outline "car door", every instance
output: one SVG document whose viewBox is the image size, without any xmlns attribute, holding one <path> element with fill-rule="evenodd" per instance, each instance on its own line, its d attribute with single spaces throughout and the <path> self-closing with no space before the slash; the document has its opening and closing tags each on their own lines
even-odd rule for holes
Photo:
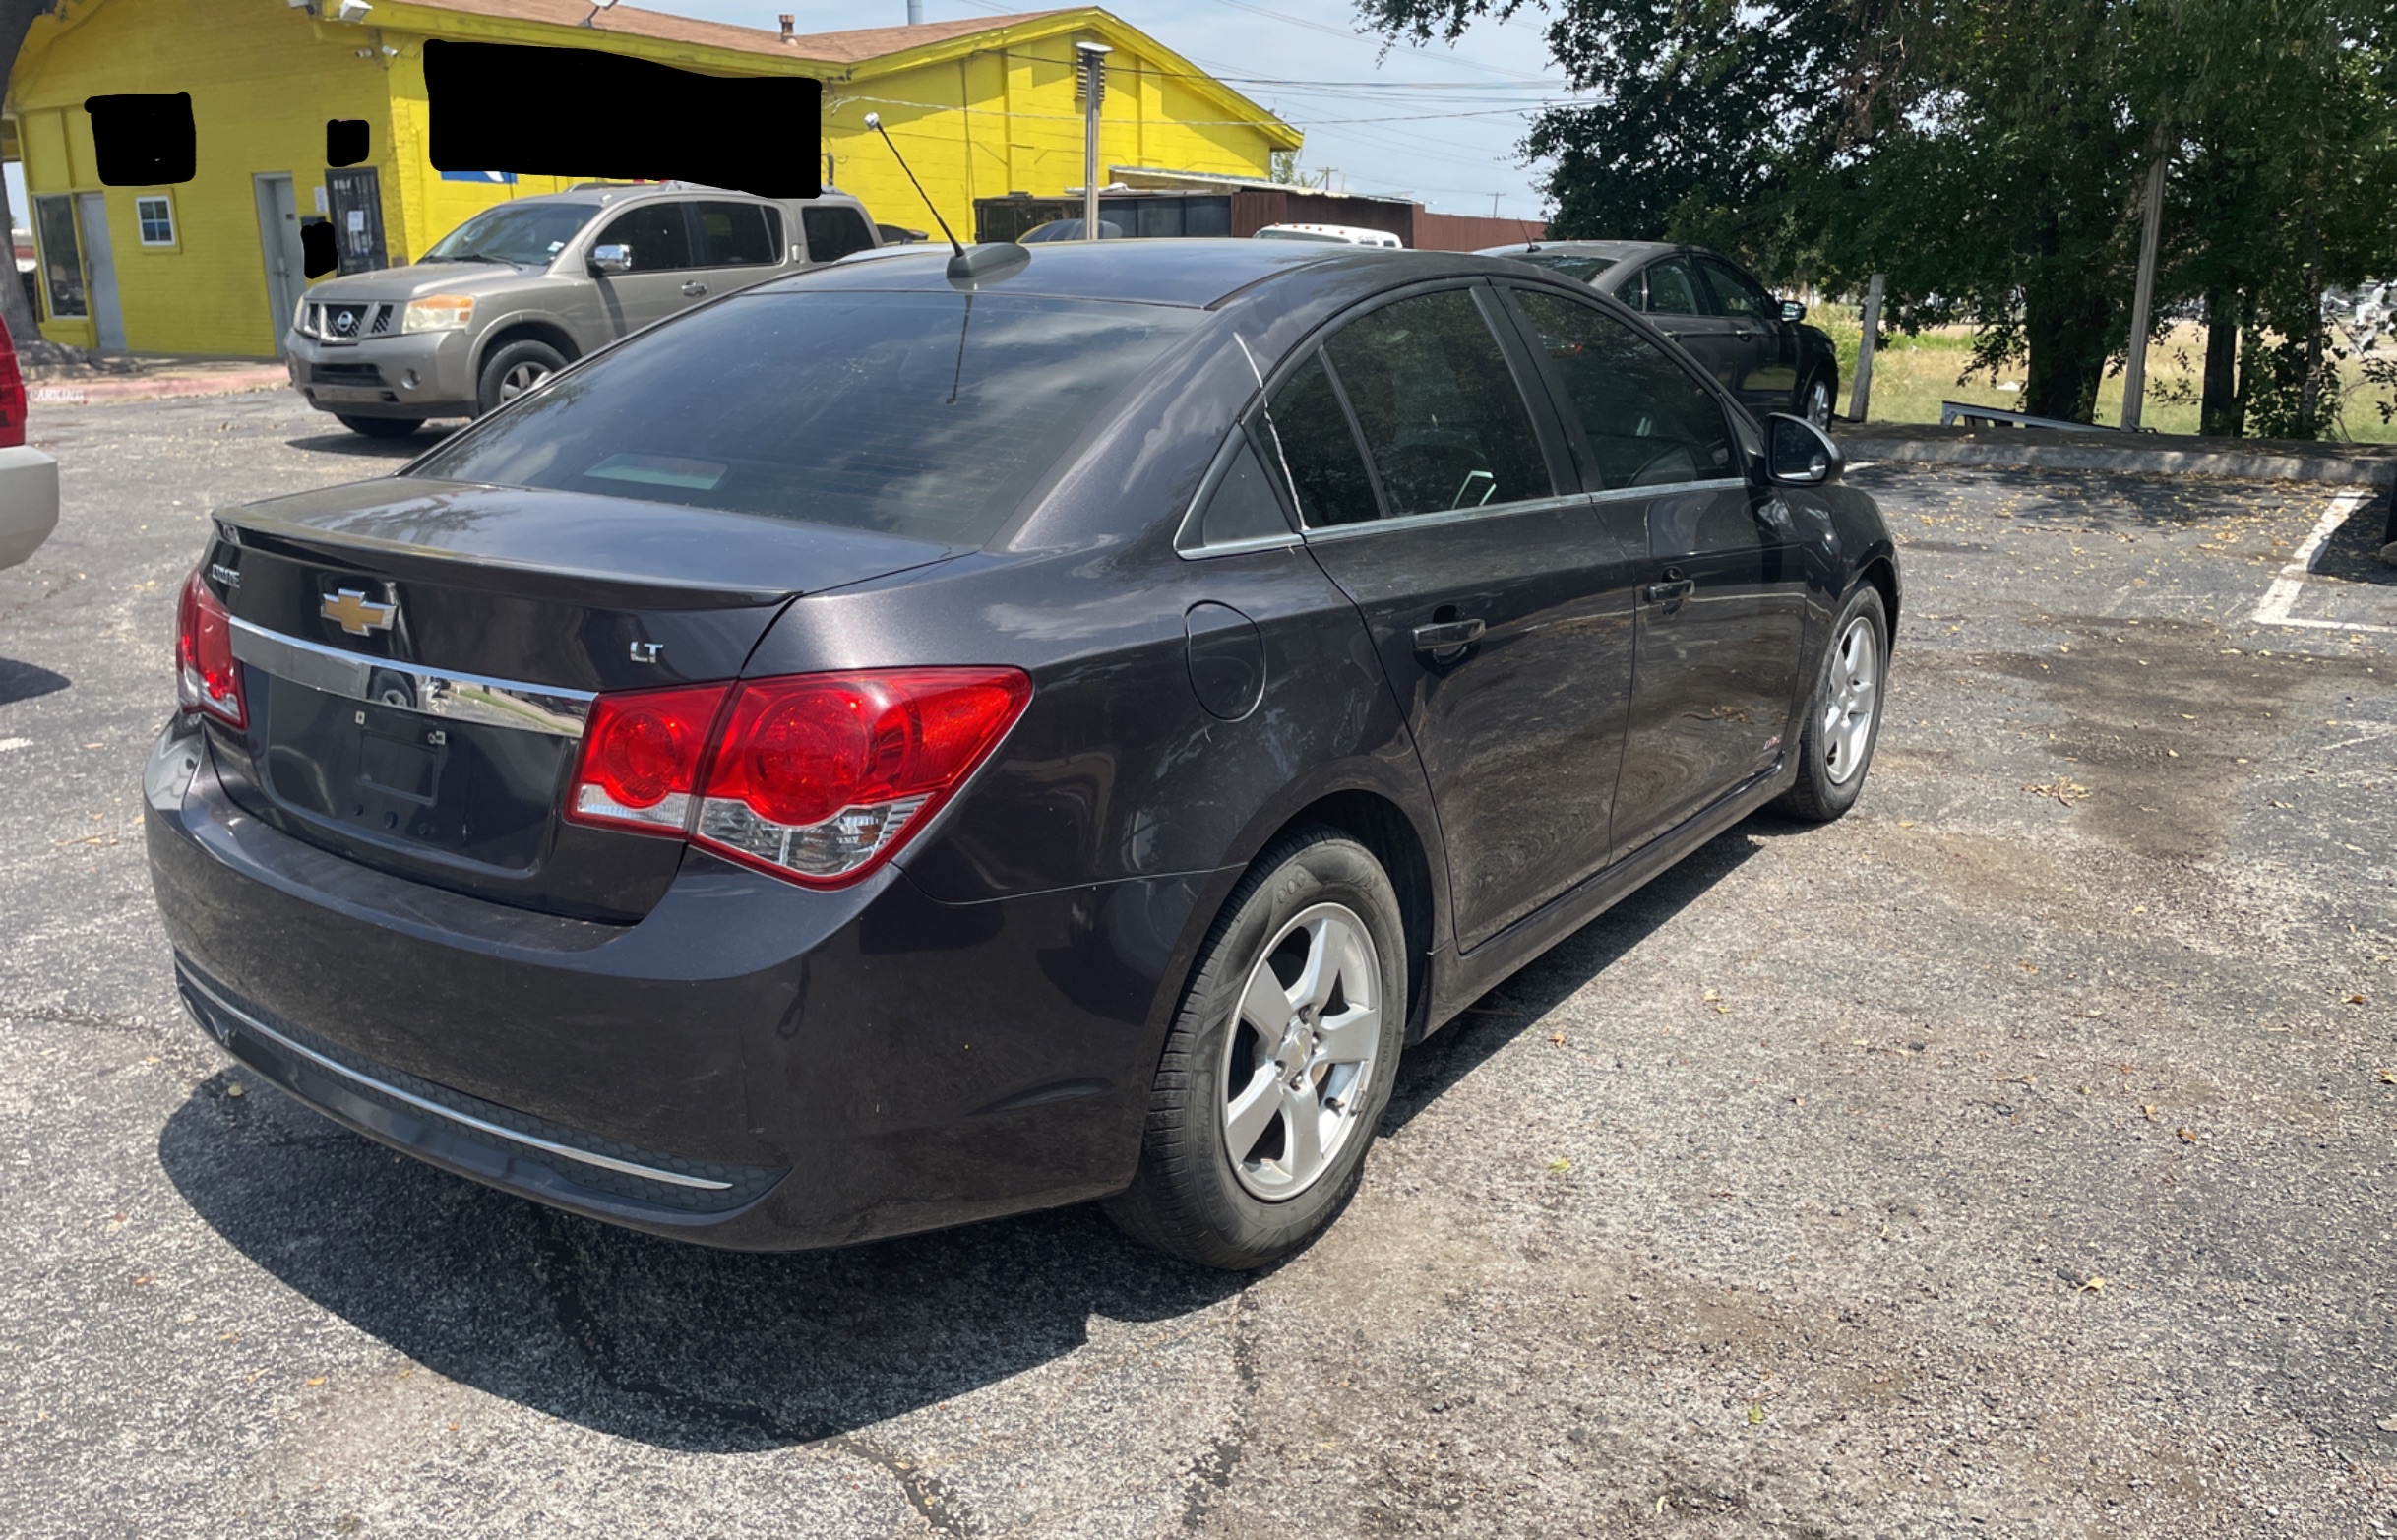
<svg viewBox="0 0 2397 1540">
<path fill-rule="evenodd" d="M 1713 254 L 1702 254 L 1696 259 L 1706 277 L 1719 310 L 1731 324 L 1735 339 L 1744 343 L 1742 370 L 1735 388 L 1742 400 L 1762 410 L 1791 410 L 1798 382 L 1799 333 L 1796 325 L 1782 321 L 1779 302 L 1748 274 Z"/>
<path fill-rule="evenodd" d="M 686 304 L 754 284 L 784 271 L 779 212 L 760 203 L 730 200 L 696 200 L 689 205 L 694 267 L 677 292 Z"/>
<path fill-rule="evenodd" d="M 1442 826 L 1460 948 L 1471 948 L 1605 864 L 1629 695 L 1632 647 L 1630 587 L 1640 555 L 1608 532 L 1577 486 L 1556 415 L 1486 283 L 1419 290 L 1349 319 L 1275 386 L 1262 420 L 1317 562 L 1359 607 L 1413 736 Z"/>
<path fill-rule="evenodd" d="M 1628 856 L 1771 766 L 1784 750 L 1797 682 L 1806 602 L 1805 566 L 1786 508 L 1760 485 L 1718 399 L 1664 349 L 1599 305 L 1551 290 L 1520 288 L 1511 295 L 1527 334 L 1556 377 L 1573 433 L 1603 485 L 1597 504 L 1646 544 L 1637 593 L 1634 677 L 1621 776 L 1614 799 L 1613 856 Z"/>
<path fill-rule="evenodd" d="M 1747 342 L 1736 337 L 1730 320 L 1718 313 L 1711 293 L 1690 257 L 1677 253 L 1652 262 L 1637 277 L 1642 301 L 1636 305 L 1656 328 L 1689 351 L 1707 370 L 1730 389 L 1745 367 Z"/>
<path fill-rule="evenodd" d="M 687 286 L 705 287 L 693 271 L 691 224 L 685 200 L 653 200 L 640 203 L 618 215 L 593 239 L 591 248 L 618 244 L 630 249 L 631 270 L 619 273 L 591 270 L 610 337 L 620 337 L 664 318 L 704 295 L 684 292 Z"/>
</svg>

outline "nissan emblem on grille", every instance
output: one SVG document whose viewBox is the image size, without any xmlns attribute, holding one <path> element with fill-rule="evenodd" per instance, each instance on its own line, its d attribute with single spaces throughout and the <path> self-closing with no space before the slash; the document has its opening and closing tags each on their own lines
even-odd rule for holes
<svg viewBox="0 0 2397 1540">
<path fill-rule="evenodd" d="M 361 589 L 344 588 L 323 596 L 320 612 L 323 618 L 336 622 L 346 633 L 363 638 L 376 630 L 390 630 L 398 610 L 398 605 L 368 599 Z"/>
<path fill-rule="evenodd" d="M 353 309 L 342 309 L 335 312 L 334 325 L 336 331 L 345 336 L 355 332 L 359 314 Z"/>
</svg>

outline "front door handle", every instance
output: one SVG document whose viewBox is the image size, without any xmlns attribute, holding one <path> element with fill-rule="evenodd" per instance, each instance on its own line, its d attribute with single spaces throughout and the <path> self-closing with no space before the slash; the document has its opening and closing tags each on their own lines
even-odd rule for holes
<svg viewBox="0 0 2397 1540">
<path fill-rule="evenodd" d="M 683 283 L 680 290 L 686 296 L 698 297 L 707 294 L 708 290 L 706 283 L 694 280 Z"/>
<path fill-rule="evenodd" d="M 1650 603 L 1670 603 L 1686 597 L 1694 591 L 1694 581 L 1680 575 L 1676 569 L 1668 569 L 1665 581 L 1649 584 L 1642 588 L 1642 597 Z"/>
<path fill-rule="evenodd" d="M 1418 625 L 1411 634 L 1415 650 L 1437 655 L 1457 652 L 1479 639 L 1486 629 L 1486 623 L 1478 618 Z"/>
</svg>

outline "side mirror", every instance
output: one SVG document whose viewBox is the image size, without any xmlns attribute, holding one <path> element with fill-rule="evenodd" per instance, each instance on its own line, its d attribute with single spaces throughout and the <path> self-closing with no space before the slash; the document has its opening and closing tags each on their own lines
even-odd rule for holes
<svg viewBox="0 0 2397 1540">
<path fill-rule="evenodd" d="M 1807 307 L 1801 302 L 1785 300 L 1780 305 L 1780 317 L 1784 322 L 1793 324 L 1803 321 L 1807 313 Z"/>
<path fill-rule="evenodd" d="M 1785 414 L 1773 414 L 1765 419 L 1766 439 L 1765 452 L 1767 475 L 1771 480 L 1791 485 L 1819 485 L 1838 478 L 1845 461 L 1832 439 L 1803 419 Z"/>
<path fill-rule="evenodd" d="M 625 273 L 632 271 L 633 265 L 631 249 L 629 245 L 617 243 L 608 243 L 595 246 L 590 251 L 589 264 L 593 271 L 604 273 Z"/>
</svg>

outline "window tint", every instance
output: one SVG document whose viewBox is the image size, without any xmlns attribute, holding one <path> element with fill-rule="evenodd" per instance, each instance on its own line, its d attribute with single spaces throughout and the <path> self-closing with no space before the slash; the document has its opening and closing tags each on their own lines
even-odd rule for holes
<svg viewBox="0 0 2397 1540">
<path fill-rule="evenodd" d="M 1536 253 L 1517 257 L 1523 261 L 1577 280 L 1590 281 L 1614 266 L 1617 259 L 1607 257 L 1572 254 Z"/>
<path fill-rule="evenodd" d="M 768 227 L 764 206 L 725 202 L 701 202 L 694 206 L 699 266 L 719 267 L 773 264 L 777 259 L 776 243 Z"/>
<path fill-rule="evenodd" d="M 630 247 L 633 272 L 644 272 L 686 268 L 692 265 L 685 204 L 678 202 L 657 202 L 640 206 L 623 214 L 607 225 L 592 245 L 621 244 Z"/>
<path fill-rule="evenodd" d="M 861 215 L 854 209 L 843 206 L 803 208 L 802 216 L 810 258 L 816 262 L 830 262 L 858 251 L 873 249 L 874 237 Z"/>
<path fill-rule="evenodd" d="M 1264 418 L 1269 443 L 1279 457 L 1303 522 L 1311 528 L 1374 521 L 1379 515 L 1379 507 L 1353 433 L 1319 355 L 1313 356 L 1275 391 Z"/>
<path fill-rule="evenodd" d="M 1517 290 L 1515 296 L 1534 338 L 1560 376 L 1604 482 L 1611 488 L 1658 485 L 1729 476 L 1737 472 L 1723 413 L 1716 399 L 1660 348 L 1601 310 L 1558 295 Z"/>
<path fill-rule="evenodd" d="M 1245 432 L 1235 429 L 1236 445 L 1232 460 L 1209 496 L 1195 529 L 1196 545 L 1217 545 L 1265 537 L 1288 536 L 1291 532 L 1286 517 L 1255 449 Z"/>
<path fill-rule="evenodd" d="M 749 292 L 672 320 L 595 358 L 530 399 L 457 435 L 416 472 L 433 478 L 557 489 L 707 508 L 979 545 L 1128 384 L 1206 314 L 1173 307 L 980 294 L 952 293 Z"/>
<path fill-rule="evenodd" d="M 1753 280 L 1722 260 L 1702 256 L 1699 260 L 1706 273 L 1723 314 L 1757 320 L 1778 320 L 1780 306 Z"/>
<path fill-rule="evenodd" d="M 1553 495 L 1554 489 L 1530 419 L 1503 353 L 1470 292 L 1450 290 L 1396 302 L 1369 313 L 1341 329 L 1326 345 L 1334 370 L 1356 417 L 1392 517 L 1495 505 Z"/>
<path fill-rule="evenodd" d="M 1646 302 L 1642 308 L 1651 313 L 1692 315 L 1703 313 L 1696 277 L 1684 258 L 1669 258 L 1652 265 L 1646 270 Z"/>
<path fill-rule="evenodd" d="M 486 258 L 521 264 L 548 264 L 599 209 L 598 203 L 583 201 L 530 201 L 521 204 L 502 204 L 475 216 L 434 245 L 422 259 L 427 262 Z"/>
</svg>

